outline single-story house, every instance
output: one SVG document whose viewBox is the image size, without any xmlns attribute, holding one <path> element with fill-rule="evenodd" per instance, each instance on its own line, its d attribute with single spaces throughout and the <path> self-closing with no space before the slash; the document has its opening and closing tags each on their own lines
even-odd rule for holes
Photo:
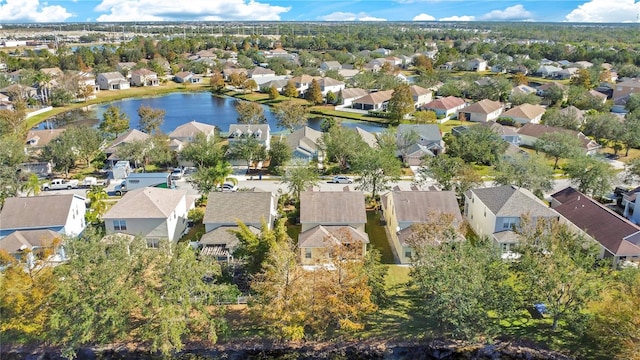
<svg viewBox="0 0 640 360">
<path fill-rule="evenodd" d="M 588 155 L 594 155 L 600 147 L 602 146 L 586 136 L 581 132 L 562 128 L 549 126 L 540 124 L 528 123 L 517 130 L 521 140 L 521 145 L 532 147 L 534 146 L 536 141 L 543 135 L 547 133 L 553 133 L 562 132 L 576 136 L 580 141 L 585 154 Z"/>
<path fill-rule="evenodd" d="M 526 103 L 516 106 L 501 114 L 498 118 L 511 118 L 516 124 L 539 123 L 542 117 L 546 110 L 545 108 L 539 105 L 534 105 Z"/>
<path fill-rule="evenodd" d="M 459 112 L 458 119 L 464 118 L 468 121 L 476 122 L 480 122 L 495 121 L 502 114 L 503 108 L 503 104 L 499 102 L 490 100 L 489 99 L 485 99 L 468 106 Z"/>
<path fill-rule="evenodd" d="M 421 110 L 434 111 L 440 122 L 443 122 L 449 120 L 451 116 L 455 116 L 458 112 L 460 110 L 467 106 L 467 104 L 464 99 L 452 96 L 447 97 L 439 98 L 432 101 L 422 106 Z"/>
<path fill-rule="evenodd" d="M 337 61 L 325 61 L 321 63 L 320 68 L 323 71 L 335 70 L 337 71 L 341 69 L 342 69 L 342 65 Z"/>
<path fill-rule="evenodd" d="M 98 73 L 97 80 L 97 84 L 101 90 L 124 90 L 130 88 L 130 83 L 121 73 L 117 72 Z"/>
<path fill-rule="evenodd" d="M 413 124 L 400 124 L 397 129 L 396 134 L 396 138 L 398 149 L 398 155 L 403 157 L 404 162 L 412 166 L 416 166 L 420 165 L 424 156 L 436 156 L 440 154 L 444 151 L 444 143 L 440 129 L 437 124 L 423 124 L 419 125 Z M 408 134 L 415 131 L 415 137 Z"/>
<path fill-rule="evenodd" d="M 341 107 L 347 107 L 352 106 L 353 101 L 357 99 L 361 98 L 367 95 L 368 91 L 364 89 L 360 88 L 346 88 L 342 90 L 342 97 L 343 101 L 342 102 Z"/>
<path fill-rule="evenodd" d="M 501 136 L 503 140 L 513 145 L 518 146 L 521 141 L 520 136 L 517 132 L 515 128 L 510 126 L 505 126 L 496 122 L 490 121 L 491 122 L 481 123 L 476 126 L 486 126 L 490 128 L 493 132 Z"/>
<path fill-rule="evenodd" d="M 104 151 L 107 157 L 107 161 L 112 165 L 121 160 L 130 160 L 128 159 L 122 159 L 118 156 L 117 152 L 117 148 L 123 144 L 135 141 L 147 141 L 152 137 L 148 134 L 140 131 L 136 129 L 131 129 L 124 134 L 115 139 L 108 148 L 107 147 Z"/>
<path fill-rule="evenodd" d="M 487 61 L 481 58 L 475 58 L 470 60 L 466 62 L 466 67 L 468 71 L 473 71 L 482 72 L 487 70 L 488 65 Z"/>
<path fill-rule="evenodd" d="M 386 110 L 387 104 L 391 98 L 393 94 L 393 90 L 387 90 L 383 91 L 374 92 L 352 101 L 352 108 L 362 110 L 373 111 L 382 111 Z"/>
</svg>

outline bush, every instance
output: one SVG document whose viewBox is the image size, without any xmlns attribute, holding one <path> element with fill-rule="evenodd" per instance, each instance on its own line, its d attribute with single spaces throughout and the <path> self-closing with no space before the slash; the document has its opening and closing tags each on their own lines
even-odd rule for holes
<svg viewBox="0 0 640 360">
<path fill-rule="evenodd" d="M 188 215 L 188 220 L 194 223 L 202 223 L 204 217 L 205 211 L 203 208 L 199 207 L 189 210 Z"/>
</svg>

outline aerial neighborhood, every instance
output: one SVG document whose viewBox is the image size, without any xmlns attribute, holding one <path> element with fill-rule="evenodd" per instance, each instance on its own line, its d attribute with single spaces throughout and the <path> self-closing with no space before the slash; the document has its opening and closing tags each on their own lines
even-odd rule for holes
<svg viewBox="0 0 640 360">
<path fill-rule="evenodd" d="M 530 23 L 532 39 L 502 23 L 494 28 L 472 23 L 456 28 L 347 25 L 294 27 L 288 30 L 266 23 L 233 30 L 210 27 L 215 36 L 189 29 L 123 25 L 121 34 L 61 27 L 54 39 L 38 33 L 0 31 L 0 292 L 37 287 L 44 295 L 1 301 L 3 342 L 57 344 L 75 351 L 83 347 L 137 341 L 122 334 L 134 334 L 149 351 L 170 354 L 189 342 L 242 339 L 249 335 L 280 340 L 326 340 L 381 329 L 376 319 L 395 317 L 393 328 L 409 327 L 406 314 L 421 313 L 417 322 L 430 336 L 475 341 L 505 333 L 505 339 L 535 341 L 526 330 L 516 336 L 505 322 L 522 323 L 559 340 L 567 331 L 586 343 L 609 330 L 608 311 L 617 297 L 638 305 L 640 276 L 628 281 L 640 265 L 640 163 L 640 52 L 624 45 L 637 37 L 616 26 L 597 36 L 624 39 L 614 45 L 593 42 L 576 28 L 557 26 L 549 30 Z M 637 329 L 606 338 L 606 344 L 638 344 Z M 183 321 L 176 339 L 157 331 L 173 321 Z M 19 315 L 16 301 L 33 302 L 29 315 Z M 569 351 L 556 341 L 551 350 Z M 77 320 L 68 316 L 83 305 Z M 99 301 L 119 304 L 113 310 Z"/>
</svg>

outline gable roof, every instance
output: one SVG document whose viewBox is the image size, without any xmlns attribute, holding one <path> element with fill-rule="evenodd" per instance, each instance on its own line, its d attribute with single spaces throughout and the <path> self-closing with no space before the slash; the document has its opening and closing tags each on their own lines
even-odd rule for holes
<svg viewBox="0 0 640 360">
<path fill-rule="evenodd" d="M 363 192 L 357 191 L 333 192 L 319 192 L 307 191 L 300 194 L 300 224 L 307 224 L 339 225 L 356 224 L 363 224 L 367 222 L 366 218 L 365 197 Z"/>
<path fill-rule="evenodd" d="M 64 226 L 66 223 L 74 198 L 81 199 L 84 203 L 84 198 L 77 195 L 69 194 L 63 195 L 49 195 L 29 197 L 17 197 L 7 198 L 0 213 L 0 229 L 42 228 Z M 84 214 L 78 214 L 78 216 L 84 216 Z"/>
<path fill-rule="evenodd" d="M 337 86 L 346 84 L 342 81 L 341 81 L 328 77 L 323 77 L 318 80 L 318 84 L 322 87 Z"/>
<path fill-rule="evenodd" d="M 431 217 L 433 213 L 440 213 L 451 214 L 458 223 L 462 222 L 462 218 L 456 197 L 454 192 L 450 191 L 391 191 L 384 196 L 392 197 L 395 208 L 396 219 L 400 222 L 425 222 Z"/>
<path fill-rule="evenodd" d="M 213 125 L 202 123 L 193 120 L 189 122 L 176 127 L 176 129 L 169 134 L 169 138 L 177 138 L 194 137 L 197 133 L 210 134 L 215 130 L 215 126 Z"/>
<path fill-rule="evenodd" d="M 134 70 L 131 74 L 133 75 L 146 76 L 150 76 L 154 75 L 157 76 L 157 73 L 145 68 L 141 68 L 143 69 Z"/>
<path fill-rule="evenodd" d="M 576 136 L 581 143 L 583 148 L 587 150 L 594 150 L 602 146 L 580 132 L 573 130 L 558 127 L 554 127 L 546 125 L 530 123 L 527 123 L 522 127 L 517 130 L 519 135 L 529 136 L 534 138 L 538 138 L 547 133 L 555 133 L 560 132 Z"/>
<path fill-rule="evenodd" d="M 236 224 L 238 220 L 247 223 L 260 223 L 262 218 L 268 221 L 269 216 L 272 212 L 272 200 L 274 196 L 271 192 L 211 192 L 208 196 L 208 200 L 203 221 L 206 224 Z"/>
<path fill-rule="evenodd" d="M 452 96 L 448 96 L 446 97 L 434 100 L 428 103 L 423 106 L 424 109 L 429 109 L 448 110 L 456 108 L 465 104 L 464 99 Z"/>
<path fill-rule="evenodd" d="M 615 213 L 601 204 L 590 198 L 572 187 L 568 187 L 552 195 L 552 198 L 561 204 L 554 207 L 555 210 L 576 226 L 584 231 L 597 241 L 611 253 L 620 256 L 629 256 L 631 255 L 640 256 L 640 228 L 621 216 Z"/>
<path fill-rule="evenodd" d="M 0 249 L 4 250 L 10 254 L 18 252 L 22 250 L 30 249 L 48 246 L 51 246 L 54 239 L 60 237 L 59 233 L 46 229 L 40 230 L 18 230 L 5 237 L 0 240 Z"/>
<path fill-rule="evenodd" d="M 410 90 L 412 97 L 416 97 L 428 94 L 431 94 L 431 90 L 415 85 L 412 85 L 408 88 L 410 88 Z"/>
<path fill-rule="evenodd" d="M 220 226 L 204 234 L 199 241 L 201 245 L 209 246 L 218 245 L 225 245 L 229 249 L 236 248 L 239 244 L 239 240 L 233 231 L 241 229 L 237 226 Z M 260 234 L 260 229 L 252 226 L 248 226 L 249 230 L 256 235 Z"/>
<path fill-rule="evenodd" d="M 524 103 L 509 110 L 500 115 L 503 117 L 521 118 L 531 120 L 536 118 L 541 115 L 545 113 L 545 108 L 541 106 Z"/>
<path fill-rule="evenodd" d="M 360 88 L 348 88 L 341 90 L 343 99 L 348 99 L 359 98 L 364 96 L 368 94 L 368 91 L 364 89 Z"/>
<path fill-rule="evenodd" d="M 303 128 L 298 129 L 286 137 L 286 140 L 290 148 L 294 150 L 300 148 L 306 152 L 314 152 L 319 148 L 318 144 L 323 134 L 323 132 L 313 129 L 307 126 L 301 127 Z"/>
<path fill-rule="evenodd" d="M 489 114 L 503 107 L 503 104 L 499 102 L 486 99 L 480 101 L 466 107 L 464 112 L 468 113 L 472 113 Z"/>
<path fill-rule="evenodd" d="M 116 81 L 114 80 L 122 81 L 126 81 L 126 79 L 121 73 L 117 72 L 104 72 L 106 73 L 102 73 L 98 74 L 98 76 L 102 76 L 104 78 L 108 81 Z"/>
<path fill-rule="evenodd" d="M 482 122 L 475 126 L 481 126 L 488 127 L 495 133 L 501 136 L 517 136 L 518 134 L 513 126 L 505 126 L 501 124 L 494 121 L 488 121 L 486 122 Z M 465 130 L 468 130 L 468 127 L 466 127 Z"/>
<path fill-rule="evenodd" d="M 183 190 L 158 188 L 156 187 L 145 187 L 127 192 L 103 217 L 105 219 L 163 219 L 168 218 L 173 211 L 174 211 L 181 201 L 186 201 L 186 196 L 187 192 Z"/>
<path fill-rule="evenodd" d="M 551 88 L 552 87 L 557 87 L 562 90 L 566 90 L 567 86 L 561 83 L 554 81 L 553 81 L 541 85 L 536 88 L 540 91 L 545 91 Z"/>
<path fill-rule="evenodd" d="M 250 77 L 258 75 L 275 75 L 275 71 L 265 68 L 258 66 L 253 69 L 248 71 L 248 76 Z"/>
<path fill-rule="evenodd" d="M 510 185 L 504 185 L 497 187 L 472 189 L 468 193 L 474 194 L 491 212 L 497 216 L 506 217 L 519 217 L 524 214 L 528 214 L 533 217 L 558 217 L 557 213 L 549 208 L 529 191 L 525 189 Z"/>
<path fill-rule="evenodd" d="M 384 91 L 380 91 L 368 94 L 364 96 L 353 101 L 354 103 L 369 104 L 380 104 L 390 100 L 393 94 L 393 90 L 386 90 Z"/>
<path fill-rule="evenodd" d="M 406 132 L 410 131 L 414 131 L 419 134 L 422 139 L 429 141 L 442 141 L 442 134 L 438 125 L 434 124 L 400 124 L 397 128 L 397 137 L 399 137 Z"/>
<path fill-rule="evenodd" d="M 328 247 L 329 243 L 338 244 L 343 244 L 356 242 L 369 243 L 369 238 L 367 234 L 356 229 L 350 226 L 329 226 L 319 225 L 300 234 L 298 240 L 298 247 L 303 248 L 321 248 Z"/>
<path fill-rule="evenodd" d="M 145 141 L 149 139 L 150 135 L 146 133 L 140 131 L 136 129 L 132 129 L 115 139 L 109 147 L 105 151 L 105 153 L 111 153 L 115 152 L 115 148 L 120 145 L 124 143 L 135 141 Z"/>
<path fill-rule="evenodd" d="M 358 134 L 360 135 L 361 139 L 371 147 L 374 148 L 378 147 L 378 140 L 376 136 L 376 135 L 361 128 L 360 127 L 356 127 L 355 129 Z"/>
<path fill-rule="evenodd" d="M 57 129 L 35 130 L 30 130 L 27 135 L 27 143 L 32 141 L 37 142 L 33 146 L 41 147 L 46 146 L 49 142 L 58 137 L 66 130 L 63 128 L 61 129 Z"/>
</svg>

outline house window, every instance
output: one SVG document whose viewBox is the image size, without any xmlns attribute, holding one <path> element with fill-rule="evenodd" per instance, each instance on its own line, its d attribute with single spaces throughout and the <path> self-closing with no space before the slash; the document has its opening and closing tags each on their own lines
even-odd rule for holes
<svg viewBox="0 0 640 360">
<path fill-rule="evenodd" d="M 411 258 L 412 254 L 411 250 L 405 250 L 405 255 L 404 253 L 405 258 Z"/>
<path fill-rule="evenodd" d="M 504 230 L 508 230 L 512 229 L 516 226 L 517 226 L 519 218 L 515 217 L 511 218 L 503 218 L 503 223 L 502 227 Z"/>
<path fill-rule="evenodd" d="M 312 257 L 312 250 L 310 248 L 306 248 L 308 249 L 305 249 L 305 258 L 307 259 L 311 259 Z"/>
<path fill-rule="evenodd" d="M 502 252 L 506 252 L 509 251 L 509 244 L 505 243 L 503 243 L 502 242 L 501 247 Z"/>
<path fill-rule="evenodd" d="M 126 231 L 127 229 L 126 221 L 124 220 L 114 220 L 114 230 L 117 231 Z"/>
<path fill-rule="evenodd" d="M 158 249 L 159 247 L 159 239 L 155 238 L 147 238 L 146 242 L 147 244 L 147 248 Z"/>
</svg>

